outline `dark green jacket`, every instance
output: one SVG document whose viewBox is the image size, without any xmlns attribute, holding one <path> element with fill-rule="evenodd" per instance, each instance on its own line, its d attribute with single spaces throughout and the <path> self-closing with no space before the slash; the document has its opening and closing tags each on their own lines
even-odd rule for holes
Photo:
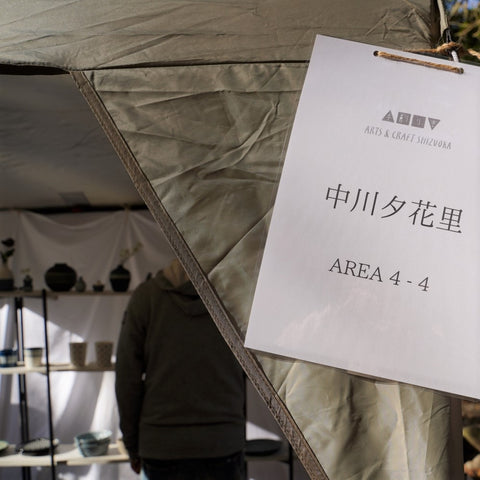
<svg viewBox="0 0 480 480">
<path fill-rule="evenodd" d="M 155 277 L 141 284 L 132 295 L 125 314 L 117 349 L 116 372 L 116 394 L 120 417 L 120 425 L 126 447 L 131 456 L 156 459 L 196 458 L 225 456 L 241 450 L 245 443 L 244 387 L 243 373 L 232 353 L 222 338 L 199 296 L 190 282 L 175 289 L 160 271 Z"/>
</svg>

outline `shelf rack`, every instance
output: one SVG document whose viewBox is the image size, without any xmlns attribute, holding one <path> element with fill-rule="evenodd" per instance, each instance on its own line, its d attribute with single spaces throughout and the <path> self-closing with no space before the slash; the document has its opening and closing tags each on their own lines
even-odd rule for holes
<svg viewBox="0 0 480 480">
<path fill-rule="evenodd" d="M 52 480 L 56 480 L 56 466 L 60 464 L 79 465 L 94 463 L 107 463 L 113 461 L 126 461 L 128 458 L 125 453 L 120 454 L 116 445 L 111 445 L 107 455 L 99 457 L 83 457 L 73 445 L 61 445 L 54 449 L 54 435 L 52 419 L 52 411 L 50 377 L 51 372 L 73 371 L 78 372 L 84 371 L 89 372 L 114 370 L 114 366 L 107 368 L 99 368 L 93 363 L 80 368 L 67 364 L 51 364 L 49 360 L 48 322 L 47 299 L 55 300 L 62 296 L 79 297 L 94 296 L 103 297 L 107 296 L 130 295 L 130 291 L 120 292 L 105 290 L 100 292 L 91 290 L 82 292 L 72 291 L 59 292 L 55 291 L 39 290 L 27 291 L 20 289 L 5 291 L 0 291 L 0 298 L 12 298 L 14 302 L 19 362 L 16 367 L 0 367 L 0 374 L 18 375 L 21 428 L 21 439 L 23 443 L 29 440 L 28 406 L 26 384 L 26 374 L 31 373 L 40 373 L 46 375 L 47 393 L 47 411 L 50 446 L 48 455 L 34 457 L 15 453 L 15 447 L 11 446 L 0 455 L 0 467 L 15 466 L 22 467 L 22 480 L 31 480 L 30 466 L 50 466 Z M 24 341 L 23 322 L 23 307 L 25 298 L 33 298 L 40 299 L 42 303 L 45 357 L 45 364 L 35 368 L 26 368 L 23 362 Z"/>
<path fill-rule="evenodd" d="M 42 298 L 44 293 L 47 298 L 56 299 L 61 296 L 76 296 L 80 297 L 85 296 L 108 296 L 131 295 L 131 291 L 120 292 L 108 290 L 100 291 L 87 290 L 82 292 L 78 292 L 73 290 L 67 291 L 56 291 L 38 290 L 28 291 L 17 289 L 18 290 L 0 291 L 0 297 L 15 298 Z"/>
<path fill-rule="evenodd" d="M 124 462 L 128 461 L 128 456 L 117 443 L 109 444 L 109 449 L 106 455 L 83 457 L 77 447 L 73 444 L 61 444 L 57 446 L 53 455 L 54 466 L 61 465 L 78 466 L 96 464 L 103 464 L 115 462 Z M 0 455 L 0 467 L 46 467 L 51 466 L 51 459 L 50 455 L 42 455 L 38 456 L 21 454 L 15 451 L 15 445 L 10 445 L 7 450 Z"/>
<path fill-rule="evenodd" d="M 81 292 L 74 291 L 56 292 L 43 290 L 35 291 L 13 290 L 15 291 L 0 291 L 0 297 L 14 298 L 15 302 L 19 351 L 23 352 L 23 298 L 34 298 L 41 299 L 44 313 L 45 351 L 45 364 L 38 367 L 27 368 L 24 364 L 22 356 L 15 367 L 0 367 L 0 375 L 18 375 L 21 388 L 21 416 L 25 418 L 21 421 L 27 425 L 22 428 L 22 441 L 28 441 L 28 414 L 25 383 L 26 374 L 39 373 L 47 376 L 47 391 L 50 438 L 51 445 L 49 454 L 41 456 L 26 455 L 15 451 L 15 445 L 10 445 L 5 451 L 0 453 L 0 467 L 23 467 L 23 480 L 30 480 L 30 467 L 51 467 L 52 479 L 56 479 L 56 465 L 78 466 L 96 464 L 102 464 L 128 461 L 128 455 L 121 439 L 116 443 L 110 444 L 107 454 L 99 456 L 83 457 L 80 452 L 74 444 L 60 444 L 54 450 L 53 445 L 54 436 L 53 432 L 50 389 L 50 374 L 54 372 L 97 372 L 114 371 L 114 364 L 108 367 L 98 367 L 94 362 L 81 367 L 77 367 L 69 363 L 49 363 L 48 348 L 48 334 L 47 299 L 55 300 L 64 296 L 74 297 L 131 295 L 132 291 L 120 292 L 106 290 L 99 292 L 93 290 Z M 283 442 L 279 451 L 269 455 L 246 455 L 245 462 L 268 461 L 283 462 L 289 464 L 289 478 L 293 480 L 293 451 L 288 442 Z"/>
<path fill-rule="evenodd" d="M 114 371 L 115 367 L 113 363 L 107 367 L 99 367 L 94 363 L 88 364 L 83 367 L 77 367 L 69 363 L 50 363 L 50 372 L 93 372 Z M 37 367 L 25 367 L 23 362 L 17 362 L 17 366 L 7 367 L 0 367 L 0 375 L 4 375 L 8 374 L 15 375 L 15 374 L 24 375 L 30 373 L 38 373 L 47 374 L 47 365 L 43 364 Z"/>
</svg>

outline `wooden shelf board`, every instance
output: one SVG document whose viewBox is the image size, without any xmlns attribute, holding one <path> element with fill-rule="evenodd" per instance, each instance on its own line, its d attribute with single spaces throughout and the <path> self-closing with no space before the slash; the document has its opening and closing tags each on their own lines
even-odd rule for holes
<svg viewBox="0 0 480 480">
<path fill-rule="evenodd" d="M 80 452 L 74 444 L 61 444 L 55 449 L 54 461 L 55 465 L 61 465 L 78 466 L 96 464 L 104 464 L 118 462 L 128 462 L 128 456 L 123 446 L 116 443 L 110 445 L 107 455 L 88 457 L 83 457 Z M 15 453 L 15 445 L 10 445 L 6 451 L 0 455 L 0 468 L 5 467 L 46 467 L 51 466 L 51 459 L 49 455 L 38 456 L 24 455 L 20 453 Z M 246 455 L 246 462 L 265 461 L 273 461 L 288 462 L 289 456 L 288 445 L 285 441 L 279 451 L 269 455 Z"/>
<path fill-rule="evenodd" d="M 124 462 L 128 461 L 128 455 L 120 452 L 117 444 L 111 444 L 106 455 L 87 457 L 83 457 L 74 444 L 60 444 L 56 449 L 53 462 L 57 465 L 62 465 L 81 466 L 79 465 L 102 464 L 116 462 Z M 47 467 L 51 465 L 51 459 L 49 455 L 36 456 L 26 455 L 19 453 L 15 453 L 15 445 L 10 445 L 6 451 L 0 455 L 0 467 L 20 467 L 24 466 L 29 467 Z"/>
<path fill-rule="evenodd" d="M 132 291 L 119 292 L 110 290 L 106 290 L 99 292 L 91 290 L 86 291 L 82 292 L 78 292 L 74 290 L 66 291 L 55 291 L 47 290 L 45 295 L 49 298 L 56 299 L 61 296 L 112 296 L 131 295 Z M 36 290 L 28 292 L 23 290 L 16 290 L 0 291 L 0 297 L 14 298 L 14 297 L 37 298 L 42 298 L 42 290 Z"/>
<path fill-rule="evenodd" d="M 52 363 L 50 366 L 50 373 L 55 372 L 65 372 L 69 371 L 76 372 L 97 372 L 114 371 L 115 367 L 113 363 L 110 367 L 99 367 L 94 363 L 87 364 L 85 367 L 76 367 L 68 363 Z M 28 368 L 23 365 L 20 361 L 17 366 L 11 367 L 0 367 L 0 374 L 16 374 L 39 373 L 46 374 L 46 366 L 44 365 L 38 367 Z"/>
<path fill-rule="evenodd" d="M 0 290 L 0 297 L 5 297 L 9 298 L 18 297 L 41 298 L 42 296 L 42 292 L 40 291 L 32 291 L 28 292 L 21 290 Z"/>
</svg>

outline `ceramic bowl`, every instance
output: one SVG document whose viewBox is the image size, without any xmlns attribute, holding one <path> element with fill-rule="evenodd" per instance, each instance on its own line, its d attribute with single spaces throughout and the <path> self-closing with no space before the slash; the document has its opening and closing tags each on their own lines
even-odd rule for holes
<svg viewBox="0 0 480 480">
<path fill-rule="evenodd" d="M 43 349 L 42 347 L 33 347 L 29 348 L 24 348 L 24 357 L 25 367 L 30 368 L 38 367 L 42 364 Z"/>
<path fill-rule="evenodd" d="M 12 367 L 17 365 L 17 351 L 13 349 L 2 349 L 4 350 L 0 350 L 0 367 Z"/>
<path fill-rule="evenodd" d="M 81 451 L 82 456 L 86 457 L 104 455 L 107 453 L 112 433 L 110 430 L 102 430 L 100 431 L 96 431 L 86 432 L 75 436 L 74 440 L 77 447 Z"/>
</svg>

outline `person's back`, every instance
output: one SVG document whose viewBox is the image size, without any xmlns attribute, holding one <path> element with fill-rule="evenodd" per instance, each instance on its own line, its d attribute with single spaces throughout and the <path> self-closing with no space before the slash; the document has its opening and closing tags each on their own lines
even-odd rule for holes
<svg viewBox="0 0 480 480">
<path fill-rule="evenodd" d="M 116 370 L 116 391 L 124 442 L 133 462 L 132 467 L 138 471 L 136 458 L 141 457 L 146 478 L 157 478 L 154 472 L 167 467 L 178 472 L 179 464 L 192 469 L 197 473 L 211 462 L 218 471 L 219 463 L 226 462 L 238 470 L 243 466 L 243 450 L 245 442 L 244 391 L 244 379 L 242 370 L 218 331 L 206 308 L 189 281 L 175 287 L 160 271 L 156 276 L 140 285 L 134 292 L 127 308 L 118 344 Z M 236 478 L 230 470 L 225 476 L 184 476 L 179 478 L 223 478 L 232 480 Z M 162 470 L 162 478 L 176 478 L 167 474 Z"/>
</svg>

